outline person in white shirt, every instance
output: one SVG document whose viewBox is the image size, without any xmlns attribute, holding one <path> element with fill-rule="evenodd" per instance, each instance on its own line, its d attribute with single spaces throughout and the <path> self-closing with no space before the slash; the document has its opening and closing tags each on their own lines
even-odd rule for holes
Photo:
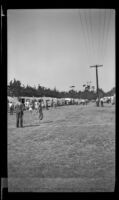
<svg viewBox="0 0 119 200">
<path fill-rule="evenodd" d="M 10 114 L 10 115 L 14 115 L 13 114 L 14 107 L 12 102 L 9 102 Z"/>
<path fill-rule="evenodd" d="M 32 115 L 32 109 L 33 111 L 31 103 L 29 106 L 29 110 Z"/>
</svg>

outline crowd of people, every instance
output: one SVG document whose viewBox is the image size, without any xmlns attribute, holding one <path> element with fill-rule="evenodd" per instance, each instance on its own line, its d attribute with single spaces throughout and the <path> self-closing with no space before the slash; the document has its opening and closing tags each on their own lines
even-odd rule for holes
<svg viewBox="0 0 119 200">
<path fill-rule="evenodd" d="M 9 105 L 10 115 L 13 115 L 14 110 L 16 114 L 16 125 L 17 129 L 19 127 L 23 127 L 23 118 L 24 112 L 26 109 L 25 104 L 21 98 L 18 98 L 18 101 L 14 104 L 13 102 L 9 102 Z M 37 107 L 35 106 L 34 108 L 38 114 L 39 121 L 40 120 L 44 119 L 43 118 L 43 107 L 42 105 L 43 101 L 41 100 L 40 99 L 37 103 Z M 33 109 L 33 105 L 31 104 L 30 103 L 28 108 L 31 113 L 32 113 Z"/>
<path fill-rule="evenodd" d="M 21 98 L 18 98 L 17 102 L 13 103 L 12 101 L 8 101 L 8 106 L 10 113 L 10 115 L 13 115 L 14 112 L 16 112 L 16 127 L 18 128 L 19 126 L 23 127 L 23 115 L 25 110 L 29 110 L 30 113 L 34 112 L 34 111 L 39 114 L 38 115 L 39 120 L 42 120 L 43 118 L 43 108 L 46 108 L 44 109 L 49 110 L 49 107 L 53 107 L 56 108 L 57 106 L 66 105 L 87 105 L 89 102 L 90 101 L 86 99 L 82 99 L 79 101 L 77 101 L 73 99 L 60 99 L 60 102 L 59 100 L 55 98 L 56 99 L 51 99 L 51 101 L 47 99 L 44 101 L 41 97 L 41 99 L 29 101 L 25 101 Z M 96 106 L 100 106 L 103 107 L 104 105 L 104 103 L 110 103 L 115 104 L 114 101 L 114 100 L 115 95 L 113 98 L 109 97 L 107 98 L 103 97 L 99 99 L 98 98 L 95 100 L 96 104 Z"/>
<path fill-rule="evenodd" d="M 114 96 L 102 97 L 99 99 L 98 97 L 96 100 L 96 105 L 99 106 L 99 104 L 102 108 L 104 105 L 104 103 L 110 104 L 111 102 L 112 105 L 115 104 L 115 93 Z"/>
</svg>

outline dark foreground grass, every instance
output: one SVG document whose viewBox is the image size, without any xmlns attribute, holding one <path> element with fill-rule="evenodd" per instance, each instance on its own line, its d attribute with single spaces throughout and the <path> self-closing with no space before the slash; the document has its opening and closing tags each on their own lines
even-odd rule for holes
<svg viewBox="0 0 119 200">
<path fill-rule="evenodd" d="M 32 115 L 26 111 L 24 115 L 24 128 L 15 129 L 15 115 L 11 116 L 8 116 L 8 190 L 11 191 L 42 192 L 50 191 L 87 192 L 110 192 L 114 191 L 115 181 L 115 107 L 111 105 L 106 105 L 102 108 L 97 108 L 92 103 L 87 106 L 72 106 L 60 107 L 56 109 L 51 109 L 47 111 L 44 111 L 44 119 L 39 123 L 38 117 L 35 113 Z"/>
</svg>

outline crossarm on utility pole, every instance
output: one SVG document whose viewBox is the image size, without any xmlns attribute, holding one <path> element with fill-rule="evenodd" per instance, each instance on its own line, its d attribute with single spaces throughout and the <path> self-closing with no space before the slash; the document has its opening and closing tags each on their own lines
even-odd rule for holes
<svg viewBox="0 0 119 200">
<path fill-rule="evenodd" d="M 93 65 L 95 66 L 90 66 L 91 68 L 98 67 L 102 67 L 104 65 Z"/>
</svg>

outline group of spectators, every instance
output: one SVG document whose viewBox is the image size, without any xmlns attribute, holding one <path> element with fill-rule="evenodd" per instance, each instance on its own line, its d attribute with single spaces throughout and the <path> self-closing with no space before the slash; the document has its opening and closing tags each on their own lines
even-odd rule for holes
<svg viewBox="0 0 119 200">
<path fill-rule="evenodd" d="M 96 105 L 99 106 L 100 104 L 102 108 L 104 105 L 104 103 L 109 103 L 107 104 L 111 103 L 112 105 L 115 104 L 115 95 L 113 96 L 107 97 L 103 97 L 99 99 L 97 97 L 96 101 Z"/>
<path fill-rule="evenodd" d="M 15 106 L 14 106 L 13 102 L 9 101 L 11 102 L 8 102 L 8 108 L 10 112 L 10 115 L 13 115 L 14 109 Z"/>
<path fill-rule="evenodd" d="M 33 110 L 36 110 L 37 113 L 39 113 L 39 120 L 42 120 L 43 118 L 43 113 L 42 111 L 45 106 L 46 110 L 49 110 L 49 106 L 57 108 L 55 107 L 62 105 L 74 105 L 75 103 L 75 101 L 66 101 L 58 102 L 57 98 L 55 101 L 52 99 L 49 105 L 49 100 L 45 100 L 45 103 L 43 99 L 36 100 L 34 101 L 32 100 L 31 102 L 29 101 L 24 102 L 23 99 L 18 98 L 18 101 L 15 103 L 8 101 L 8 105 L 10 113 L 10 115 L 13 115 L 14 111 L 16 112 L 16 127 L 19 127 L 19 124 L 22 128 L 23 126 L 23 118 L 24 110 L 28 110 L 32 113 Z M 103 107 L 105 102 L 107 103 L 112 103 L 113 105 L 114 99 L 108 98 L 107 98 L 106 102 L 104 97 L 99 99 L 97 97 L 96 101 L 96 105 L 99 106 Z M 90 102 L 86 99 L 85 100 L 81 100 L 80 103 L 76 104 L 88 105 L 86 104 Z"/>
<path fill-rule="evenodd" d="M 25 109 L 25 104 L 22 99 L 18 98 L 18 100 L 14 105 L 13 102 L 8 102 L 10 111 L 10 115 L 13 115 L 14 110 L 16 113 L 16 125 L 17 129 L 19 127 L 23 127 L 23 119 L 24 111 L 26 108 Z M 42 104 L 42 100 L 39 100 L 37 106 L 37 111 L 39 115 L 37 116 L 39 116 L 39 120 L 42 120 L 43 119 Z M 30 104 L 29 109 L 29 111 L 31 107 L 32 108 Z"/>
</svg>

